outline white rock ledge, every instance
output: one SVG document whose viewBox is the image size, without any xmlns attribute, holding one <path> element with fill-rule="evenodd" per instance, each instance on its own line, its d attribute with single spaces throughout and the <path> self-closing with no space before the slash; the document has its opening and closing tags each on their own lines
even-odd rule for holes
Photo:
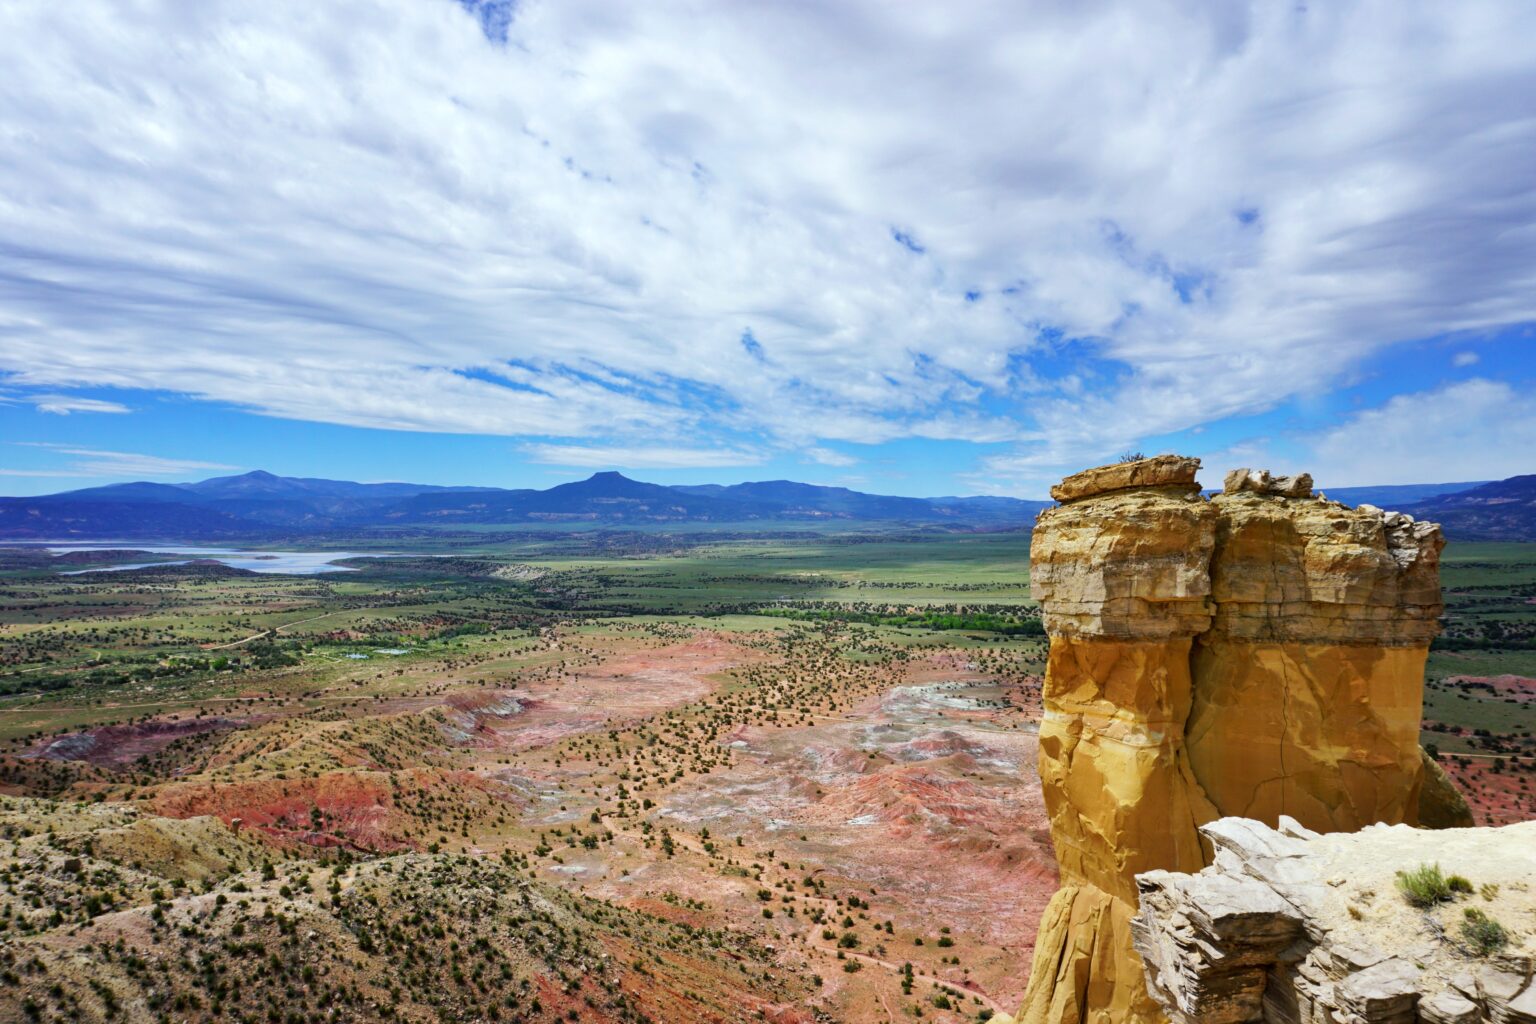
<svg viewBox="0 0 1536 1024">
<path fill-rule="evenodd" d="M 1536 821 L 1502 827 L 1424 831 L 1404 826 L 1373 826 L 1356 833 L 1317 835 L 1282 816 L 1278 830 L 1244 818 L 1224 818 L 1200 829 L 1215 850 L 1214 864 L 1196 875 L 1154 871 L 1136 876 L 1141 907 L 1133 924 L 1134 945 L 1145 963 L 1149 990 L 1175 1024 L 1477 1024 L 1536 1024 Z M 1475 890 L 1427 909 L 1412 908 L 1396 887 L 1396 874 L 1435 863 L 1447 875 L 1465 876 Z M 1479 955 L 1460 935 L 1469 908 L 1498 921 L 1509 934 L 1508 945 L 1489 956 Z"/>
</svg>

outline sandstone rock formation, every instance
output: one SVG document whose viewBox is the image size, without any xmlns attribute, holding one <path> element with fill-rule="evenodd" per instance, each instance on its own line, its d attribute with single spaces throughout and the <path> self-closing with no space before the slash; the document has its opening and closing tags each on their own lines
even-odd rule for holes
<svg viewBox="0 0 1536 1024">
<path fill-rule="evenodd" d="M 1215 864 L 1194 875 L 1155 871 L 1137 877 L 1141 905 L 1132 929 L 1152 993 L 1175 1024 L 1331 1024 L 1348 1021 L 1364 1024 L 1536 1023 L 1536 821 L 1499 828 L 1428 832 L 1403 826 L 1372 826 L 1358 833 L 1319 835 L 1284 817 L 1279 832 L 1252 820 L 1227 818 L 1201 827 L 1216 849 Z M 1414 908 L 1396 888 L 1396 875 L 1430 863 L 1466 877 L 1470 890 L 1426 908 Z M 1507 944 L 1494 950 L 1478 947 L 1462 930 L 1469 911 L 1506 928 Z"/>
<path fill-rule="evenodd" d="M 1049 491 L 1054 500 L 1065 503 L 1086 497 L 1134 488 L 1195 485 L 1200 459 L 1171 455 L 1149 458 L 1118 463 L 1086 470 L 1068 477 Z"/>
<path fill-rule="evenodd" d="M 1437 526 L 1366 506 L 1355 509 L 1309 496 L 1230 488 L 1210 502 L 1217 514 L 1217 543 L 1210 569 L 1215 615 L 1195 654 L 1196 696 L 1186 733 L 1195 773 L 1220 812 L 1275 823 L 1282 812 L 1317 830 L 1354 830 L 1370 823 L 1415 820 L 1422 765 L 1419 743 L 1424 663 L 1442 611 L 1437 559 L 1444 542 Z"/>
<path fill-rule="evenodd" d="M 1224 479 L 1224 494 L 1247 492 L 1282 495 L 1289 497 L 1311 497 L 1313 480 L 1309 474 L 1275 477 L 1266 470 L 1255 470 L 1243 468 L 1229 472 Z"/>
<path fill-rule="evenodd" d="M 1227 477 L 1225 493 L 1206 501 L 1195 479 L 1199 460 L 1165 456 L 1085 471 L 1051 490 L 1061 504 L 1040 514 L 1031 546 L 1031 582 L 1051 640 L 1040 741 L 1040 772 L 1063 884 L 1043 917 L 1022 1021 L 1032 1024 L 1136 1024 L 1164 1019 L 1149 997 L 1131 941 L 1137 874 L 1150 870 L 1197 871 L 1209 861 L 1198 827 L 1226 814 L 1274 823 L 1287 814 L 1318 830 L 1352 830 L 1376 822 L 1416 822 L 1426 768 L 1418 743 L 1424 659 L 1440 613 L 1438 527 L 1364 506 L 1356 510 L 1312 495 L 1310 479 L 1240 469 Z M 1471 824 L 1461 818 L 1442 774 L 1432 774 L 1437 823 Z"/>
</svg>

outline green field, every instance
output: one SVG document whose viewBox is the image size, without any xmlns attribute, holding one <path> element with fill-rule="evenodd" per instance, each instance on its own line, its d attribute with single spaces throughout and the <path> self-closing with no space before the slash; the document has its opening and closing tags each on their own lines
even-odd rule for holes
<svg viewBox="0 0 1536 1024">
<path fill-rule="evenodd" d="M 0 739 L 15 739 L 177 707 L 213 707 L 255 684 L 302 698 L 369 661 L 399 667 L 464 656 L 493 661 L 505 668 L 537 665 L 542 657 L 531 639 L 550 624 L 685 622 L 744 632 L 782 630 L 795 623 L 865 630 L 893 644 L 1013 645 L 1039 634 L 1038 613 L 1028 595 L 1028 533 L 861 532 L 823 531 L 700 532 L 541 530 L 383 546 L 391 552 L 418 551 L 423 557 L 364 557 L 347 562 L 359 571 L 302 577 L 165 569 L 59 577 L 51 568 L 9 560 L 0 572 Z M 1444 556 L 1445 632 L 1428 661 L 1427 720 L 1508 736 L 1530 731 L 1530 705 L 1442 681 L 1463 676 L 1536 676 L 1536 544 L 1451 544 Z M 1439 737 L 1442 749 L 1470 751 L 1484 744 L 1478 736 Z M 369 548 L 350 537 L 347 548 Z"/>
<path fill-rule="evenodd" d="M 420 557 L 361 557 L 343 562 L 357 571 L 309 576 L 255 575 L 214 568 L 167 567 L 63 577 L 47 565 L 11 558 L 0 575 L 0 740 L 24 741 L 47 734 L 185 708 L 217 713 L 254 687 L 312 705 L 340 679 L 353 679 L 365 663 L 389 667 L 371 691 L 389 694 L 391 675 L 467 659 L 513 674 L 552 660 L 536 640 L 552 624 L 589 630 L 685 623 L 733 631 L 770 633 L 805 625 L 863 632 L 894 645 L 1018 646 L 1038 630 L 1038 615 L 1027 597 L 1028 534 L 770 533 L 731 536 L 548 532 L 484 543 L 463 537 L 424 546 Z"/>
</svg>

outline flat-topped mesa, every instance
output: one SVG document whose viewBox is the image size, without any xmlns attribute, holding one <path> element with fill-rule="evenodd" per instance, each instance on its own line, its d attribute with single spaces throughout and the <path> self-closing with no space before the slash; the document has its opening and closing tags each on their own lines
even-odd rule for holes
<svg viewBox="0 0 1536 1024">
<path fill-rule="evenodd" d="M 1438 576 L 1439 554 L 1445 543 L 1437 525 L 1367 505 L 1351 508 L 1340 503 L 1311 497 L 1310 476 L 1278 478 L 1268 491 L 1251 484 L 1257 478 L 1272 480 L 1267 473 L 1241 470 L 1227 476 L 1228 488 L 1211 502 L 1217 513 L 1216 553 L 1209 567 L 1216 609 L 1212 633 L 1246 640 L 1403 646 L 1425 645 L 1438 633 L 1442 602 Z"/>
<path fill-rule="evenodd" d="M 1416 821 L 1423 761 L 1419 746 L 1424 666 L 1443 609 L 1437 569 L 1444 541 L 1438 527 L 1400 514 L 1301 496 L 1302 486 L 1283 480 L 1266 492 L 1250 485 L 1270 476 L 1246 471 L 1228 476 L 1228 489 L 1210 501 L 1216 513 L 1216 543 L 1209 569 L 1215 610 L 1210 629 L 1197 639 L 1193 654 L 1194 703 L 1185 731 L 1195 774 L 1221 811 L 1273 823 L 1285 813 L 1318 830 L 1351 830 L 1379 821 Z"/>
<path fill-rule="evenodd" d="M 1207 862 L 1198 827 L 1225 814 L 1275 823 L 1286 814 L 1319 831 L 1350 831 L 1378 821 L 1418 823 L 1421 805 L 1441 824 L 1470 824 L 1469 811 L 1418 748 L 1424 660 L 1440 614 L 1438 527 L 1364 505 L 1356 510 L 1313 494 L 1310 476 L 1276 477 L 1260 469 L 1229 473 L 1224 493 L 1206 501 L 1195 478 L 1199 459 L 1163 456 L 1092 469 L 1069 477 L 1051 492 L 1062 504 L 1039 515 L 1031 544 L 1031 583 L 1050 641 L 1040 732 L 1040 773 L 1063 885 L 1043 917 L 1022 1021 L 1032 1024 L 1150 1024 L 1164 1019 L 1148 998 L 1129 932 L 1137 897 L 1133 876 L 1151 868 L 1195 872 Z"/>
<path fill-rule="evenodd" d="M 1190 660 L 1193 637 L 1209 628 L 1212 613 L 1209 571 L 1216 535 L 1215 511 L 1199 494 L 1197 459 L 1163 457 L 1109 466 L 1074 475 L 1051 492 L 1064 503 L 1039 515 L 1031 542 L 1031 586 L 1051 638 L 1039 739 L 1039 769 L 1062 885 L 1042 917 L 1022 1019 L 1027 1024 L 1144 1024 L 1162 1019 L 1145 986 L 1131 942 L 1135 873 L 1162 866 L 1193 872 L 1205 863 L 1196 826 L 1217 815 L 1194 778 L 1182 738 L 1192 699 Z"/>
</svg>

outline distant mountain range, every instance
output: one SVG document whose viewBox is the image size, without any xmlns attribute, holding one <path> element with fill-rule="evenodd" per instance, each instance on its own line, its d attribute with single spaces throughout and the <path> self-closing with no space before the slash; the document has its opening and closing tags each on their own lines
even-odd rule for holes
<svg viewBox="0 0 1536 1024">
<path fill-rule="evenodd" d="M 1447 536 L 1456 539 L 1473 540 L 1536 541 L 1536 475 L 1522 475 L 1495 482 L 1486 483 L 1456 492 L 1437 495 L 1401 508 L 1416 517 L 1441 523 Z"/>
<path fill-rule="evenodd" d="M 356 482 L 286 477 L 259 471 L 184 484 L 128 483 L 25 498 L 0 498 L 0 539 L 229 541 L 301 534 L 396 528 L 537 524 L 598 523 L 616 528 L 655 523 L 874 522 L 983 528 L 1026 527 L 1049 502 L 990 496 L 918 498 L 869 494 L 848 489 L 778 480 L 728 485 L 667 486 L 637 481 L 611 471 L 541 490 Z M 1332 489 L 1327 495 L 1352 504 L 1367 503 L 1396 508 L 1445 523 L 1451 536 L 1463 539 L 1536 540 L 1536 475 L 1496 482 L 1435 484 Z"/>
<path fill-rule="evenodd" d="M 280 476 L 259 471 L 187 484 L 129 483 L 27 498 L 0 498 L 0 536 L 15 539 L 157 539 L 216 540 L 395 527 L 595 522 L 619 526 L 655 523 L 797 521 L 858 521 L 956 525 L 969 527 L 1027 525 L 1048 502 L 992 497 L 907 498 L 867 494 L 842 488 L 781 481 L 739 484 L 669 487 L 630 479 L 617 472 L 600 472 L 586 479 L 541 490 L 435 486 L 400 483 L 371 484 Z"/>
<path fill-rule="evenodd" d="M 1470 481 L 1453 483 L 1369 486 L 1365 487 L 1323 488 L 1319 490 L 1328 497 L 1351 505 L 1370 504 L 1380 507 L 1401 510 L 1439 496 L 1463 491 L 1489 483 L 1488 481 Z"/>
</svg>

